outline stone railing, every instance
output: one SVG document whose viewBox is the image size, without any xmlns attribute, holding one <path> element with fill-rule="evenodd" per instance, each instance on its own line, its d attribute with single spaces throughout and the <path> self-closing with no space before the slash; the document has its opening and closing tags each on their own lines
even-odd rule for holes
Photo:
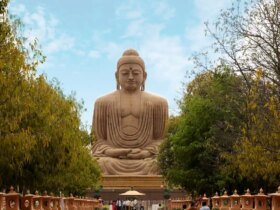
<svg viewBox="0 0 280 210">
<path fill-rule="evenodd" d="M 102 204 L 99 200 L 95 199 L 79 198 L 71 196 L 69 197 L 65 197 L 63 196 L 59 197 L 52 195 L 47 195 L 47 192 L 44 193 L 44 195 L 39 195 L 38 192 L 32 194 L 28 193 L 24 195 L 18 194 L 20 193 L 15 192 L 13 187 L 11 187 L 9 193 L 0 193 L 0 210 L 92 210 L 101 209 Z"/>
<path fill-rule="evenodd" d="M 226 190 L 223 195 L 219 196 L 217 192 L 215 196 L 211 197 L 206 197 L 206 193 L 202 198 L 198 198 L 194 200 L 182 198 L 180 199 L 170 199 L 168 203 L 168 210 L 174 210 L 185 209 L 190 208 L 192 202 L 196 203 L 193 209 L 196 208 L 198 210 L 202 206 L 202 202 L 206 202 L 208 206 L 212 206 L 212 210 L 280 210 L 280 185 L 275 193 L 265 194 L 261 188 L 259 193 L 255 195 L 251 194 L 249 188 L 244 195 L 238 195 L 236 189 L 232 195 L 228 195 Z"/>
</svg>

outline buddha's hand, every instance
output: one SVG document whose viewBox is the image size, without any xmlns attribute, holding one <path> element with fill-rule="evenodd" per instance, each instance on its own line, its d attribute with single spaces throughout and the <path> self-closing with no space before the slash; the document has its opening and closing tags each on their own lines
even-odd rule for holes
<svg viewBox="0 0 280 210">
<path fill-rule="evenodd" d="M 127 157 L 131 159 L 142 159 L 150 157 L 152 155 L 148 150 L 144 150 L 137 148 L 136 149 L 132 149 L 130 153 L 127 154 Z"/>
<path fill-rule="evenodd" d="M 108 148 L 110 149 L 106 149 L 104 152 L 104 154 L 110 157 L 121 158 L 126 157 L 129 152 L 131 152 L 131 149 L 119 148 Z"/>
</svg>

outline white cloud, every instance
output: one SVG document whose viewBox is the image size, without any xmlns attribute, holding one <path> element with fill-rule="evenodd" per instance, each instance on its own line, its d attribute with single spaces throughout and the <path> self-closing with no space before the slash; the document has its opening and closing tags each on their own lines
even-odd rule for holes
<svg viewBox="0 0 280 210">
<path fill-rule="evenodd" d="M 141 54 L 143 54 L 145 61 L 150 66 L 153 77 L 157 78 L 163 82 L 168 85 L 168 87 L 175 91 L 181 86 L 181 81 L 182 81 L 186 71 L 188 63 L 188 57 L 183 46 L 182 41 L 179 37 L 173 36 L 175 37 L 168 37 L 162 36 L 160 37 L 155 37 L 151 39 L 144 40 L 141 49 Z"/>
<path fill-rule="evenodd" d="M 71 37 L 65 34 L 63 34 L 58 37 L 54 39 L 47 43 L 45 47 L 43 48 L 44 50 L 47 54 L 51 54 L 56 52 L 65 51 L 73 48 L 75 40 Z"/>
<path fill-rule="evenodd" d="M 89 57 L 94 58 L 100 58 L 100 56 L 101 56 L 99 51 L 95 50 L 91 50 L 89 53 Z"/>
<path fill-rule="evenodd" d="M 205 21 L 213 18 L 219 14 L 220 10 L 224 8 L 232 2 L 232 0 L 194 0 L 194 4 L 198 13 L 198 17 L 199 15 L 200 19 Z"/>
<path fill-rule="evenodd" d="M 79 50 L 81 49 L 74 48 L 73 51 L 75 54 L 82 57 L 82 56 L 86 56 L 86 52 L 83 50 Z"/>
<path fill-rule="evenodd" d="M 190 27 L 186 27 L 185 30 L 185 36 L 186 40 L 189 44 L 188 46 L 189 50 L 193 52 L 198 51 L 205 49 L 209 47 L 211 43 L 211 39 L 209 37 L 205 36 L 205 26 L 202 22 L 201 24 L 197 24 L 196 26 Z"/>
<path fill-rule="evenodd" d="M 44 8 L 38 6 L 34 12 L 29 12 L 23 4 L 17 4 L 11 6 L 11 12 L 20 16 L 25 26 L 24 36 L 28 38 L 28 41 L 31 42 L 35 39 L 38 39 L 40 44 L 43 46 L 42 49 L 44 53 L 48 56 L 52 55 L 51 54 L 67 50 L 74 50 L 75 40 L 73 37 L 64 32 L 60 32 L 58 28 L 59 27 L 59 23 L 58 19 L 51 14 L 45 12 Z"/>
<path fill-rule="evenodd" d="M 162 18 L 167 20 L 170 19 L 175 16 L 175 12 L 177 11 L 165 2 L 160 1 L 162 2 L 157 2 L 157 4 L 155 6 L 155 14 Z"/>
<path fill-rule="evenodd" d="M 17 15 L 21 14 L 26 11 L 26 9 L 25 5 L 21 4 L 19 4 L 12 7 L 9 7 L 9 11 L 10 10 L 12 14 L 17 14 Z"/>
<path fill-rule="evenodd" d="M 118 44 L 113 42 L 109 42 L 105 44 L 103 49 L 102 51 L 105 55 L 106 53 L 107 58 L 112 60 L 117 61 L 119 59 L 123 52 L 125 47 L 124 46 L 123 44 L 119 44 L 118 42 Z"/>
<path fill-rule="evenodd" d="M 132 19 L 141 18 L 142 16 L 142 12 L 140 10 L 136 10 L 134 11 L 130 11 L 126 13 L 126 15 L 128 19 Z"/>
<path fill-rule="evenodd" d="M 137 19 L 139 20 L 134 20 L 129 23 L 126 29 L 126 31 L 124 35 L 123 34 L 122 38 L 137 37 L 141 37 L 143 34 L 143 26 L 145 23 L 143 19 Z"/>
<path fill-rule="evenodd" d="M 121 5 L 116 9 L 115 14 L 118 16 L 116 17 L 122 18 L 129 19 L 129 20 L 141 18 L 143 15 L 142 10 L 140 8 L 139 4 L 135 1 L 130 1 L 123 4 Z"/>
</svg>

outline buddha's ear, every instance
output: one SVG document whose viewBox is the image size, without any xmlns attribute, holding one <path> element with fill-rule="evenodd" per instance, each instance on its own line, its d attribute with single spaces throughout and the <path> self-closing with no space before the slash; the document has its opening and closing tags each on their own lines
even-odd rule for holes
<svg viewBox="0 0 280 210">
<path fill-rule="evenodd" d="M 140 88 L 141 91 L 144 91 L 145 89 L 145 83 L 147 76 L 147 74 L 145 70 L 143 73 L 143 82 Z"/>
<path fill-rule="evenodd" d="M 116 81 L 117 85 L 116 83 L 116 89 L 119 90 L 120 90 L 120 86 L 119 81 L 118 72 L 116 69 L 115 76 Z"/>
<path fill-rule="evenodd" d="M 145 70 L 143 74 L 144 80 L 144 82 L 147 78 L 147 72 Z"/>
</svg>

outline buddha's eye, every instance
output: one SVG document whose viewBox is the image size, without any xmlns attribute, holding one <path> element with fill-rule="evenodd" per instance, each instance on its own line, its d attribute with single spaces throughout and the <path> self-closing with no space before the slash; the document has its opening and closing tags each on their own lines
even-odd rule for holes
<svg viewBox="0 0 280 210">
<path fill-rule="evenodd" d="M 136 70 L 134 72 L 133 70 L 133 75 L 139 75 L 140 73 L 140 71 Z"/>
<path fill-rule="evenodd" d="M 129 74 L 129 72 L 127 71 L 122 71 L 121 74 L 124 75 L 124 76 Z"/>
</svg>

